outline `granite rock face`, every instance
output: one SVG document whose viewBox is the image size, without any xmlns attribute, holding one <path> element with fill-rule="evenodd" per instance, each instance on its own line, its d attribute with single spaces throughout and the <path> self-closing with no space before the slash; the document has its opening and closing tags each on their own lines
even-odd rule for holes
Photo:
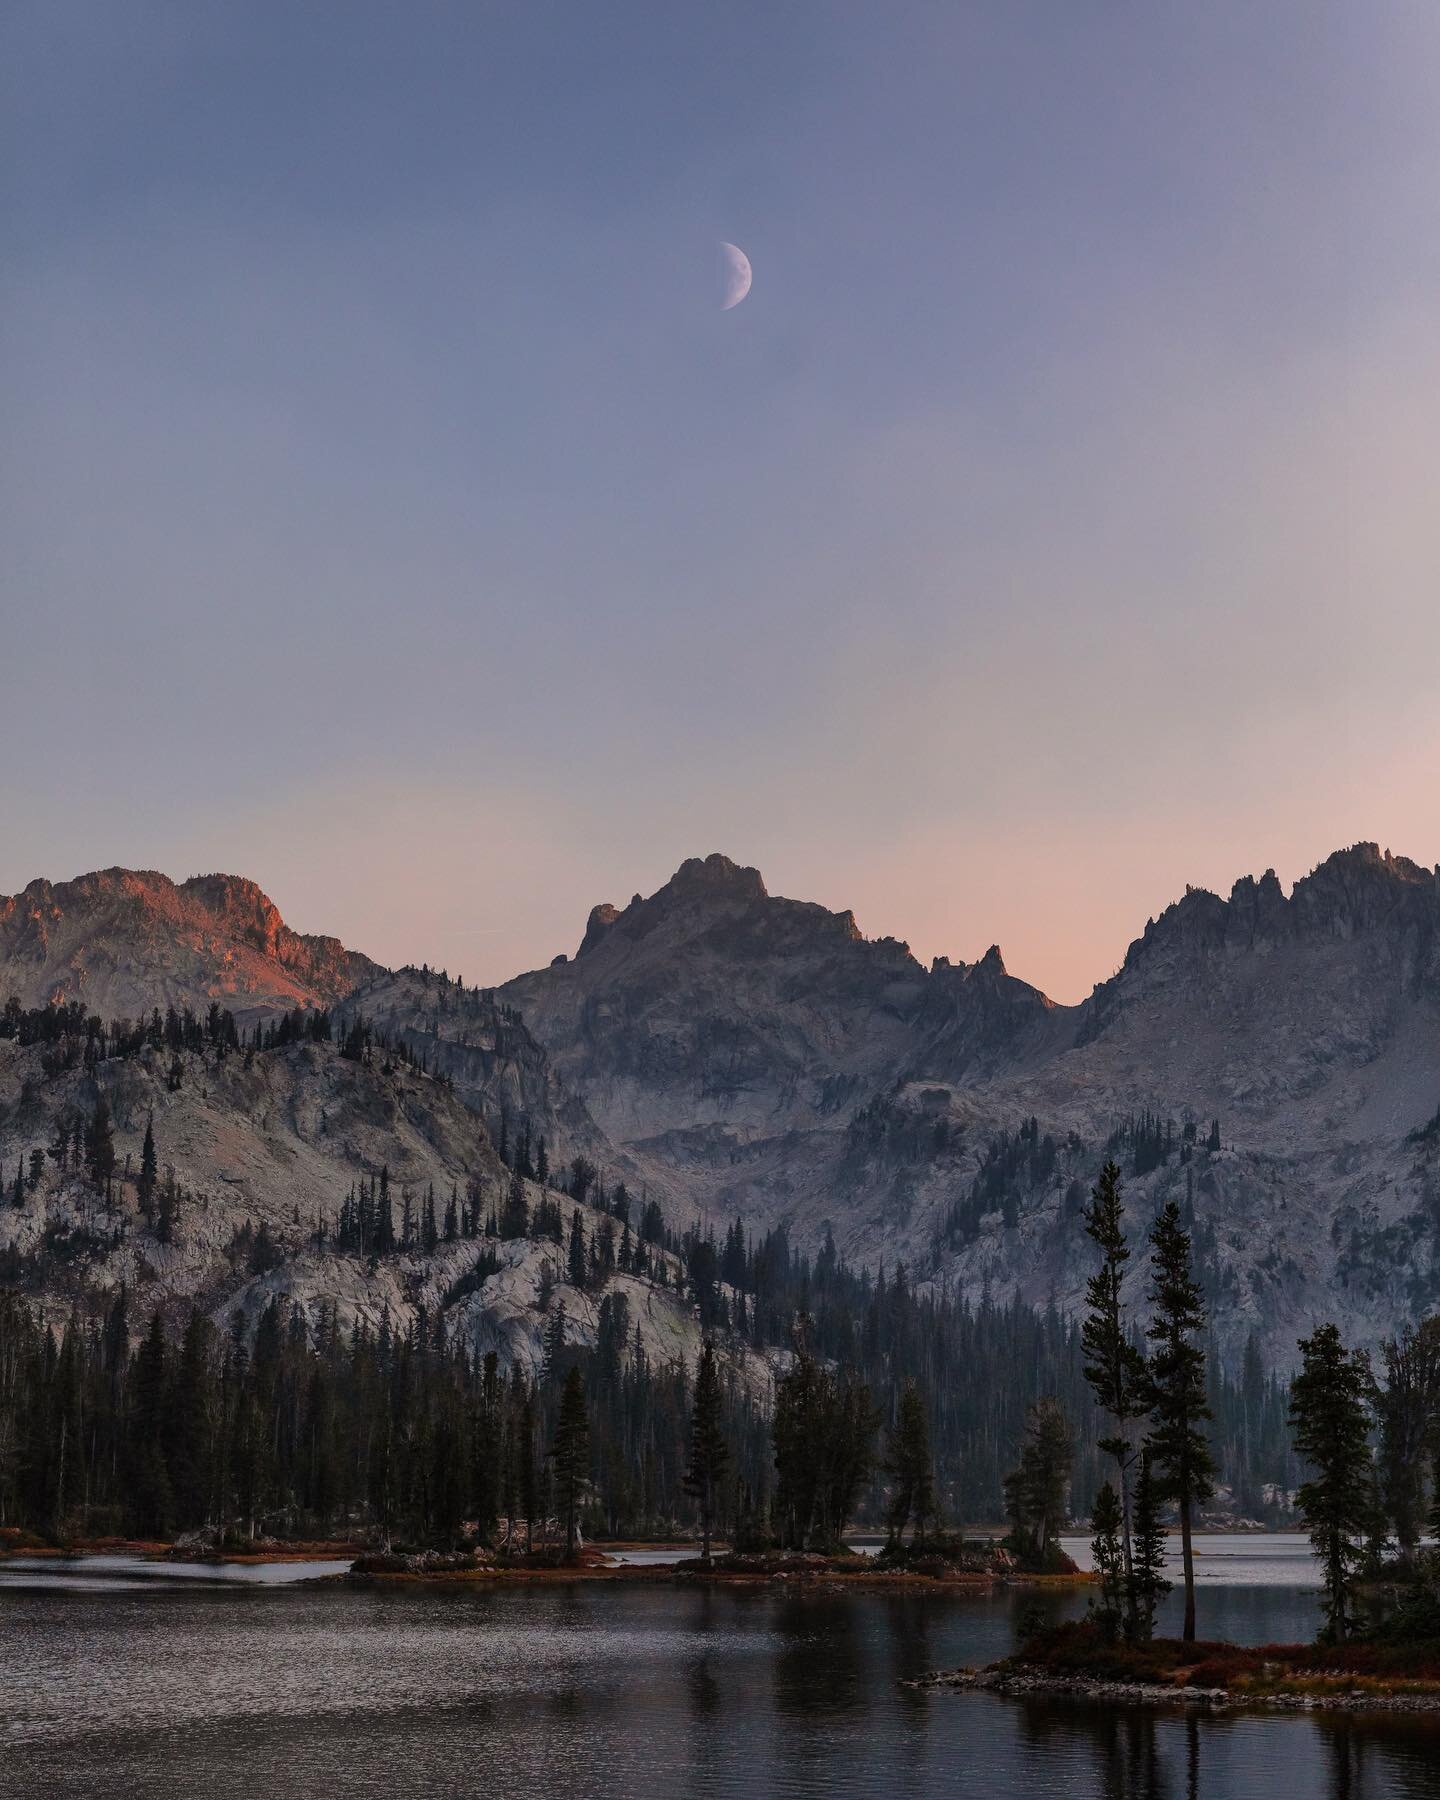
<svg viewBox="0 0 1440 1800">
<path fill-rule="evenodd" d="M 301 936 L 286 926 L 275 906 L 252 881 L 225 875 L 201 875 L 178 885 L 159 873 L 113 868 L 59 884 L 35 879 L 17 895 L 0 897 L 0 997 L 16 996 L 25 1007 L 77 1002 L 105 1019 L 132 1018 L 172 1005 L 202 1012 L 215 1000 L 242 1017 L 294 1007 L 329 1005 L 377 967 L 331 937 Z"/>
<path fill-rule="evenodd" d="M 1126 1174 L 1138 1227 L 1173 1193 L 1194 1218 L 1223 1346 L 1235 1355 L 1252 1332 L 1276 1361 L 1293 1360 L 1295 1337 L 1331 1315 L 1367 1342 L 1440 1298 L 1440 1130 L 1425 1134 L 1440 1105 L 1440 873 L 1364 843 L 1330 857 L 1287 896 L 1273 873 L 1237 881 L 1228 899 L 1194 889 L 1143 930 L 1118 973 L 1079 1007 L 1060 1006 L 1007 971 L 997 948 L 974 964 L 920 966 L 902 943 L 862 938 L 851 915 L 770 896 L 757 874 L 717 857 L 687 863 L 656 895 L 594 910 L 579 955 L 500 989 L 631 1166 L 711 1220 L 784 1225 L 813 1247 L 829 1232 L 847 1255 L 873 1263 L 905 1260 L 912 1276 L 982 1297 L 1076 1306 L 1089 1262 L 1078 1213 L 1103 1157 L 1114 1153 Z M 1036 1132 L 1036 1154 L 1021 1150 L 1021 1128 Z M 1146 1272 L 1135 1258 L 1137 1299 Z"/>
<path fill-rule="evenodd" d="M 1143 929 L 1117 973 L 1079 1006 L 1060 1006 L 1007 970 L 998 948 L 973 963 L 919 963 L 902 942 L 863 937 L 851 914 L 769 894 L 758 872 L 717 855 L 687 861 L 656 894 L 591 910 L 577 952 L 483 994 L 422 970 L 386 971 L 331 939 L 296 935 L 253 883 L 214 875 L 176 885 L 160 875 L 113 870 L 0 900 L 0 994 L 37 1007 L 75 999 L 108 1019 L 218 1000 L 243 1017 L 323 1004 L 343 1028 L 362 1015 L 424 1070 L 404 1115 L 437 1149 L 434 1179 L 452 1182 L 507 1129 L 545 1135 L 552 1169 L 578 1155 L 661 1200 L 673 1222 L 781 1226 L 812 1249 L 831 1237 L 847 1257 L 981 1300 L 1077 1307 L 1091 1260 L 1079 1213 L 1104 1157 L 1120 1161 L 1137 1231 L 1171 1195 L 1191 1217 L 1222 1349 L 1234 1359 L 1252 1334 L 1271 1361 L 1292 1362 L 1296 1338 L 1327 1317 L 1370 1344 L 1440 1298 L 1440 873 L 1365 843 L 1335 854 L 1287 893 L 1272 873 L 1238 880 L 1227 898 L 1193 889 Z M 222 1180 L 245 1144 L 245 1166 L 273 1171 L 277 1204 L 306 1218 L 381 1154 L 380 1134 L 301 1141 L 334 1060 L 321 1053 L 282 1104 L 211 1093 L 206 1105 L 227 1117 L 224 1153 L 197 1135 L 186 1173 L 230 1228 L 265 1201 L 265 1183 Z M 53 1093 L 31 1052 L 0 1040 L 0 1156 L 8 1173 L 37 1143 Z M 472 1333 L 524 1312 L 517 1275 L 474 1315 Z M 111 1073 L 72 1076 L 81 1110 Z M 1142 1254 L 1131 1265 L 1137 1302 L 1147 1275 Z"/>
</svg>

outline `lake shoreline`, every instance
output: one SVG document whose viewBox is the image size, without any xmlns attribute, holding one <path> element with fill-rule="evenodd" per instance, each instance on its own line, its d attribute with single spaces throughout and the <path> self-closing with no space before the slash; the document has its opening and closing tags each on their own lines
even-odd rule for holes
<svg viewBox="0 0 1440 1800">
<path fill-rule="evenodd" d="M 1251 1692 L 1184 1684 L 1119 1681 L 1098 1676 L 1056 1674 L 1041 1667 L 1017 1662 L 1009 1666 L 937 1671 L 900 1682 L 901 1687 L 919 1691 L 961 1691 L 994 1693 L 1009 1698 L 1064 1697 L 1107 1704 L 1199 1708 L 1209 1711 L 1315 1711 L 1440 1713 L 1440 1688 L 1412 1691 L 1340 1686 L 1313 1692 Z"/>
<path fill-rule="evenodd" d="M 1341 1644 L 1288 1641 L 1253 1643 L 1154 1635 L 1127 1641 L 1088 1616 L 1029 1632 L 1014 1653 L 983 1666 L 937 1671 L 911 1679 L 910 1686 L 993 1692 L 1012 1698 L 1053 1694 L 1108 1704 L 1176 1705 L 1228 1710 L 1241 1707 L 1287 1710 L 1440 1712 L 1440 1644 L 1430 1639 L 1354 1637 Z"/>
<path fill-rule="evenodd" d="M 963 1572 L 944 1577 L 903 1570 L 784 1569 L 750 1571 L 686 1569 L 670 1564 L 580 1563 L 533 1567 L 482 1564 L 467 1568 L 424 1570 L 350 1570 L 313 1578 L 307 1585 L 322 1583 L 350 1586 L 515 1585 L 607 1582 L 670 1587 L 721 1587 L 739 1589 L 767 1589 L 783 1583 L 789 1588 L 905 1592 L 986 1592 L 1006 1588 L 1066 1590 L 1092 1585 L 1095 1577 L 1085 1573 L 1059 1575 Z"/>
</svg>

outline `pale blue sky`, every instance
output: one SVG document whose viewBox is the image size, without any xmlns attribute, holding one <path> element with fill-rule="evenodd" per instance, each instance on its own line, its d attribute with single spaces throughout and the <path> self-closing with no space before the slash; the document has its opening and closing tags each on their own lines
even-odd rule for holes
<svg viewBox="0 0 1440 1800">
<path fill-rule="evenodd" d="M 0 891 L 112 862 L 252 874 L 300 928 L 333 930 L 382 958 L 427 957 L 488 981 L 573 946 L 590 903 L 656 886 L 684 856 L 719 849 L 762 866 L 773 889 L 857 908 L 863 928 L 970 959 L 998 938 L 1013 969 L 1072 999 L 1115 964 L 1129 935 L 1184 885 L 1275 865 L 1287 879 L 1356 836 L 1439 859 L 1440 15 L 1431 2 L 952 0 L 947 4 L 624 5 L 21 0 L 4 25 L 0 477 Z M 720 312 L 716 240 L 751 254 L 752 296 Z"/>
</svg>

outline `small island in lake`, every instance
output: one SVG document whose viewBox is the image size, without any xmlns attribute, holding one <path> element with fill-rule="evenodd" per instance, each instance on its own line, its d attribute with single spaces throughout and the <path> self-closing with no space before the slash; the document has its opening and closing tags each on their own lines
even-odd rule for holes
<svg viewBox="0 0 1440 1800">
<path fill-rule="evenodd" d="M 1029 1639 L 1016 1654 L 978 1670 L 939 1671 L 905 1684 L 914 1687 L 990 1691 L 1013 1697 L 1066 1695 L 1109 1703 L 1196 1704 L 1212 1708 L 1251 1706 L 1310 1709 L 1440 1711 L 1440 1641 L 1357 1640 L 1341 1644 L 1239 1646 L 1231 1643 L 1155 1638 L 1139 1643 L 1116 1642 L 1088 1620 L 1056 1626 Z"/>
<path fill-rule="evenodd" d="M 661 1561 L 623 1560 L 601 1544 L 566 1550 L 563 1544 L 507 1554 L 480 1546 L 454 1551 L 392 1550 L 362 1553 L 341 1579 L 352 1584 L 395 1581 L 483 1581 L 512 1582 L 602 1580 L 669 1585 L 705 1584 L 751 1586 L 773 1583 L 880 1588 L 985 1588 L 1001 1584 L 1066 1588 L 1095 1580 L 1059 1551 L 1037 1568 L 1002 1544 L 946 1536 L 912 1543 L 888 1543 L 875 1555 L 842 1546 L 830 1552 L 776 1548 L 716 1549 L 715 1553 Z"/>
</svg>

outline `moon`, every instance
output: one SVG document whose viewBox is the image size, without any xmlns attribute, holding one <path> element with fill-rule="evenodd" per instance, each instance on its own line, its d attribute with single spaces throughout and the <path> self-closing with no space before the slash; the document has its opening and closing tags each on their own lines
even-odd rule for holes
<svg viewBox="0 0 1440 1800">
<path fill-rule="evenodd" d="M 739 304 L 750 291 L 753 275 L 751 264 L 745 253 L 732 243 L 722 241 L 720 247 L 724 264 L 725 282 L 725 296 L 720 310 L 728 310 Z"/>
</svg>

